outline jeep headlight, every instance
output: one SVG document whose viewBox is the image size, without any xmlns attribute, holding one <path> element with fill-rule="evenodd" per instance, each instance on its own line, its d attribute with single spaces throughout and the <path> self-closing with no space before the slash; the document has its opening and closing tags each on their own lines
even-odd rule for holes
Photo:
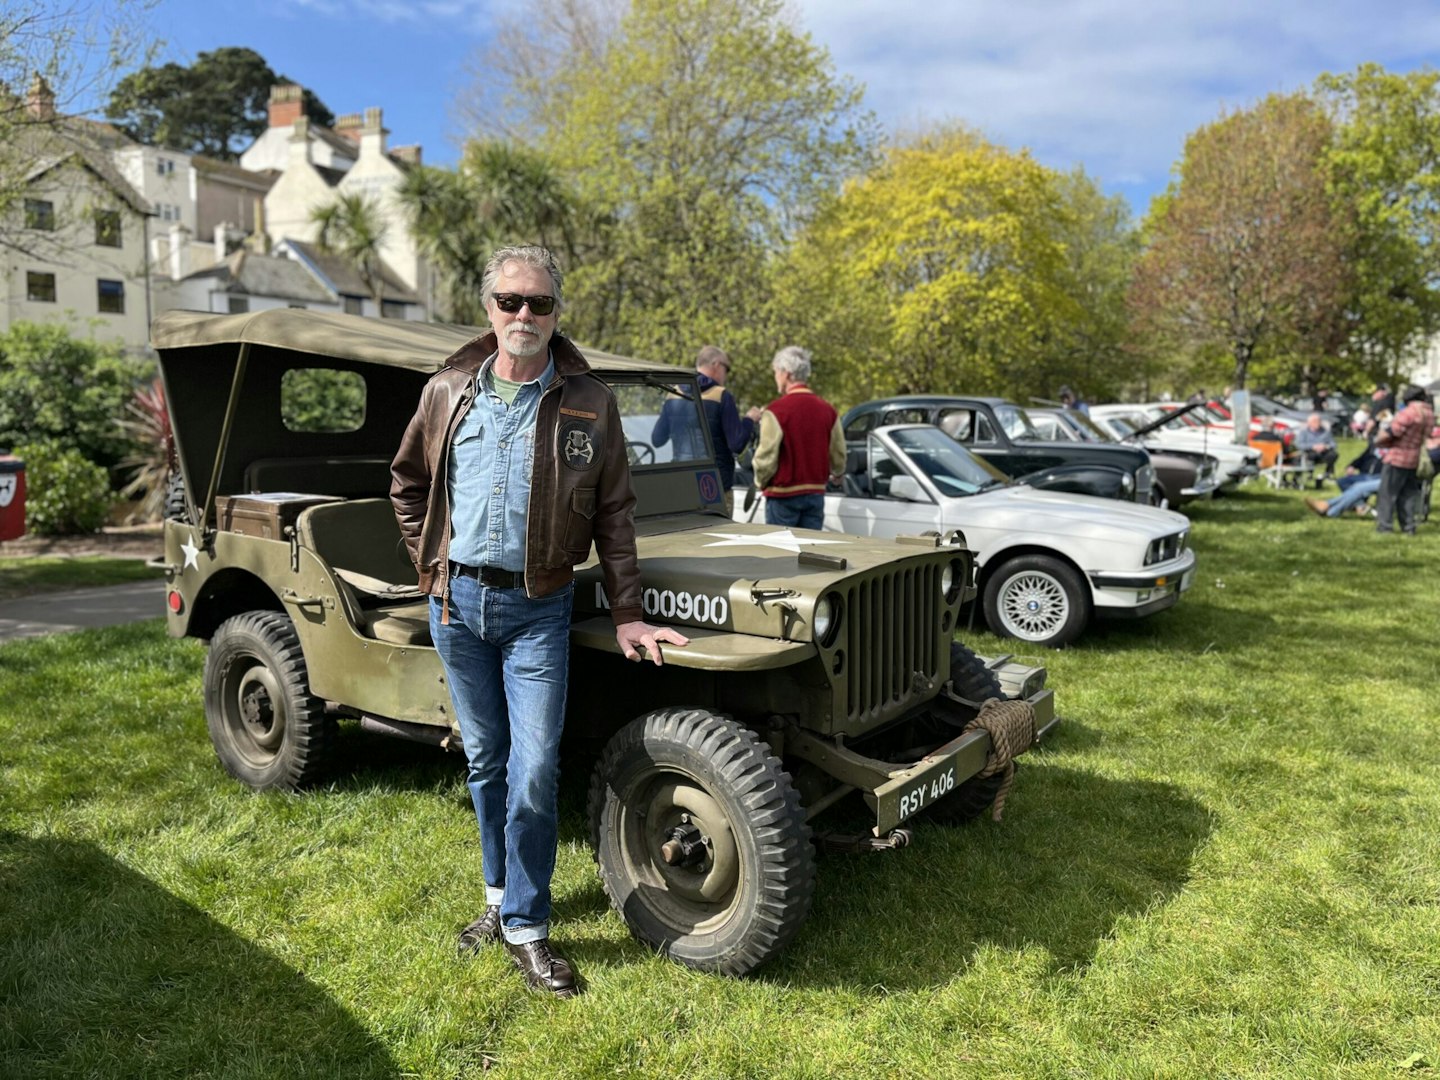
<svg viewBox="0 0 1440 1080">
<path fill-rule="evenodd" d="M 813 626 L 814 638 L 818 644 L 828 646 L 832 641 L 838 628 L 840 612 L 840 599 L 835 593 L 827 593 L 817 601 L 813 615 Z"/>
<path fill-rule="evenodd" d="M 964 583 L 964 565 L 961 560 L 952 560 L 945 566 L 941 576 L 941 583 L 942 596 L 947 603 L 953 603 L 957 598 L 961 587 Z"/>
</svg>

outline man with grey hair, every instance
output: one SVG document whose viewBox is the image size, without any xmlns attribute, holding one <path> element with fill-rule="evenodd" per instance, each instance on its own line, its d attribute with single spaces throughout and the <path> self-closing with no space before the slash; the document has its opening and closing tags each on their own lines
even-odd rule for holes
<svg viewBox="0 0 1440 1080">
<path fill-rule="evenodd" d="M 754 406 L 742 418 L 734 397 L 725 386 L 732 364 L 730 357 L 718 346 L 707 344 L 699 350 L 695 363 L 700 398 L 706 423 L 709 428 L 727 517 L 733 515 L 734 503 L 735 457 L 751 440 L 762 411 Z M 652 444 L 659 448 L 675 438 L 675 459 L 703 455 L 703 443 L 692 447 L 687 444 L 686 417 L 694 414 L 688 398 L 678 398 L 665 402 L 652 434 Z M 699 432 L 695 431 L 692 435 L 699 444 Z"/>
<path fill-rule="evenodd" d="M 555 330 L 562 303 L 562 275 L 551 253 L 540 247 L 511 247 L 495 252 L 482 277 L 491 331 L 463 345 L 428 382 L 392 465 L 391 499 L 422 590 L 430 595 L 430 634 L 443 665 L 468 761 L 468 783 L 479 827 L 486 907 L 458 936 L 462 954 L 501 942 L 531 989 L 569 998 L 580 991 L 574 968 L 548 942 L 558 827 L 558 748 L 565 714 L 574 567 L 597 548 L 620 650 L 631 660 L 640 661 L 639 646 L 659 666 L 661 641 L 683 646 L 689 641 L 672 629 L 645 624 L 633 522 L 634 503 L 618 406 L 608 386 L 594 374 L 578 348 Z"/>
<path fill-rule="evenodd" d="M 772 363 L 776 387 L 781 396 L 766 407 L 761 416 L 759 443 L 752 462 L 756 482 L 766 497 L 766 520 L 769 524 L 818 529 L 823 527 L 825 490 L 828 482 L 837 482 L 844 471 L 846 451 L 837 411 L 808 387 L 812 366 L 812 354 L 797 345 L 779 349 Z"/>
</svg>

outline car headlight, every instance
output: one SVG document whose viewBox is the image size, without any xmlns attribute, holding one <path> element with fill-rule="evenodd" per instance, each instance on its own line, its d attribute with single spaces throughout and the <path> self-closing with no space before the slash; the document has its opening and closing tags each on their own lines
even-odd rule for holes
<svg viewBox="0 0 1440 1080">
<path fill-rule="evenodd" d="M 818 643 L 829 646 L 838 628 L 840 611 L 839 597 L 832 593 L 827 593 L 817 601 L 813 615 L 813 626 L 814 638 Z"/>
<path fill-rule="evenodd" d="M 947 603 L 953 603 L 958 596 L 961 587 L 964 583 L 964 564 L 959 560 L 952 560 L 945 566 L 941 576 L 941 584 L 942 596 Z"/>
<path fill-rule="evenodd" d="M 1128 472 L 1122 475 L 1121 484 L 1123 492 L 1128 495 L 1133 493 L 1135 486 L 1135 478 Z"/>
</svg>

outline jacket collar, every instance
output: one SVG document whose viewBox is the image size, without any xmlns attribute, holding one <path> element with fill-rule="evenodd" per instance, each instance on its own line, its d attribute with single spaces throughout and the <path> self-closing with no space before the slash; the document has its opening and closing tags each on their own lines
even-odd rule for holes
<svg viewBox="0 0 1440 1080">
<path fill-rule="evenodd" d="M 443 366 L 461 371 L 470 376 L 476 375 L 485 362 L 498 348 L 498 338 L 491 329 L 470 340 L 445 359 Z M 585 374 L 592 370 L 577 346 L 566 337 L 556 332 L 551 338 L 549 346 L 557 375 L 561 377 Z"/>
</svg>

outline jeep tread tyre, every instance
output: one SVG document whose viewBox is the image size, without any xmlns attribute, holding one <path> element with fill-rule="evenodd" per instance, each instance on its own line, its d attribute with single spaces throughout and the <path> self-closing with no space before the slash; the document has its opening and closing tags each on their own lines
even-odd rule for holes
<svg viewBox="0 0 1440 1080">
<path fill-rule="evenodd" d="M 1043 555 L 1021 555 L 1005 561 L 989 576 L 984 589 L 984 611 L 989 628 L 998 635 L 1056 648 L 1069 644 L 1083 631 L 1090 619 L 1091 599 L 1087 585 L 1071 566 L 1054 557 Z"/>
<path fill-rule="evenodd" d="M 188 521 L 188 509 L 186 504 L 184 482 L 183 477 L 178 471 L 171 474 L 168 480 L 163 514 L 165 520 Z"/>
<path fill-rule="evenodd" d="M 1003 773 L 984 778 L 970 778 L 928 809 L 929 819 L 944 824 L 963 824 L 978 817 L 990 808 L 1004 779 Z M 970 700 L 982 703 L 990 697 L 1004 699 L 1005 695 L 997 677 L 973 651 L 960 643 L 951 643 L 951 679 L 954 692 Z"/>
<path fill-rule="evenodd" d="M 780 762 L 753 732 L 729 718 L 702 709 L 670 708 L 643 715 L 619 731 L 608 743 L 594 770 L 588 804 L 591 835 L 602 886 L 637 940 L 690 967 L 735 976 L 745 975 L 784 949 L 808 916 L 814 889 L 814 851 L 799 796 Z M 684 839 L 688 849 L 678 857 L 674 848 Z"/>
<path fill-rule="evenodd" d="M 997 676 L 974 651 L 956 641 L 951 643 L 950 669 L 952 688 L 957 695 L 981 703 L 992 697 L 1004 699 L 1005 695 Z"/>
<path fill-rule="evenodd" d="M 335 722 L 324 714 L 324 702 L 310 693 L 304 657 L 292 623 L 282 612 L 252 611 L 225 620 L 213 635 L 204 669 L 204 705 L 209 733 L 221 763 L 231 775 L 256 790 L 276 789 L 295 790 L 323 777 L 333 754 L 336 731 Z"/>
</svg>

